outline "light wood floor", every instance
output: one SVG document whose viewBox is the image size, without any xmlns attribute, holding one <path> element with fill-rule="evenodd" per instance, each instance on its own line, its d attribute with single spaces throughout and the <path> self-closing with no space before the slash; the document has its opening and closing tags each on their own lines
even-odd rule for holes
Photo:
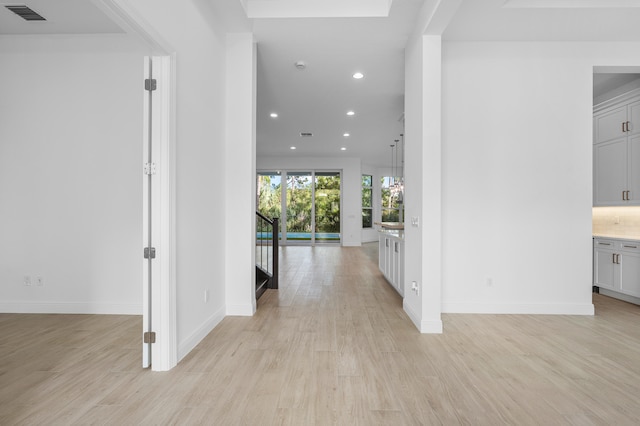
<svg viewBox="0 0 640 426">
<path fill-rule="evenodd" d="M 264 293 L 255 317 L 228 317 L 170 373 L 156 373 L 140 369 L 139 318 L 123 316 L 50 315 L 0 315 L 0 425 L 27 424 L 89 424 L 332 425 L 458 425 L 534 425 L 640 425 L 640 307 L 595 295 L 596 316 L 443 315 L 444 335 L 420 335 L 402 310 L 402 300 L 377 272 L 375 244 L 363 248 L 287 247 L 282 250 L 281 290 Z"/>
</svg>

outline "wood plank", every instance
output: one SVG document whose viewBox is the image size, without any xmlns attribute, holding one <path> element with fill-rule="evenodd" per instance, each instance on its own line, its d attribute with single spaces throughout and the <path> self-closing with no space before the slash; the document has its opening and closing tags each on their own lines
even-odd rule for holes
<svg viewBox="0 0 640 426">
<path fill-rule="evenodd" d="M 571 424 L 575 425 L 640 424 L 640 307 L 595 294 L 596 316 L 470 315 L 443 315 L 444 335 L 420 335 L 402 309 L 402 300 L 377 270 L 377 243 L 358 248 L 322 247 L 281 247 L 280 290 L 266 290 L 253 317 L 227 317 L 175 369 L 163 374 L 140 369 L 140 317 L 124 316 L 0 314 L 0 424 L 284 424 L 297 425 L 316 424 L 360 425 L 379 424 Z"/>
</svg>

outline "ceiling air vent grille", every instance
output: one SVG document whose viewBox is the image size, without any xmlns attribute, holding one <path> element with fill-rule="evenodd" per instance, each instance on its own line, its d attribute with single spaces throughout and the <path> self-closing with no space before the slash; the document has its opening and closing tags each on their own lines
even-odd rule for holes
<svg viewBox="0 0 640 426">
<path fill-rule="evenodd" d="M 13 12 L 27 21 L 45 21 L 46 19 L 42 16 L 27 6 L 25 5 L 7 5 L 6 8 Z"/>
<path fill-rule="evenodd" d="M 310 132 L 301 132 L 300 135 L 302 137 L 311 137 L 314 135 Z"/>
</svg>

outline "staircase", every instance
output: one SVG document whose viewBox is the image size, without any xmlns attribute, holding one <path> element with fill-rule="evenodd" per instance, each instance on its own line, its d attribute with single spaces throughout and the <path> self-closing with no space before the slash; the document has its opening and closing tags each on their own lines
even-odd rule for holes
<svg viewBox="0 0 640 426">
<path fill-rule="evenodd" d="M 256 211 L 256 300 L 268 289 L 278 289 L 278 243 L 279 237 L 278 233 L 279 227 L 279 223 L 278 218 L 270 219 Z"/>
</svg>

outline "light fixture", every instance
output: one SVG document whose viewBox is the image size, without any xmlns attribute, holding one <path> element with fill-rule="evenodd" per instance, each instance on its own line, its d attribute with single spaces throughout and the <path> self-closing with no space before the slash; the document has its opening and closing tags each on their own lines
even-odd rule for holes
<svg viewBox="0 0 640 426">
<path fill-rule="evenodd" d="M 348 149 L 345 147 L 341 147 L 341 151 L 345 151 Z"/>
<path fill-rule="evenodd" d="M 364 76 L 364 74 L 360 72 L 357 72 L 353 74 L 353 78 L 356 79 L 362 79 Z"/>
<path fill-rule="evenodd" d="M 343 136 L 345 137 L 349 137 L 350 135 L 350 133 L 344 133 Z"/>
<path fill-rule="evenodd" d="M 352 116 L 355 115 L 355 112 L 351 110 L 346 113 L 348 116 Z"/>
<path fill-rule="evenodd" d="M 270 117 L 273 118 L 277 118 L 278 116 L 278 114 L 274 112 L 272 112 L 271 114 L 270 112 Z"/>
<path fill-rule="evenodd" d="M 291 150 L 295 150 L 297 148 L 295 146 L 291 146 L 290 148 Z"/>
<path fill-rule="evenodd" d="M 390 182 L 390 190 L 392 197 L 395 197 L 399 203 L 403 203 L 404 193 L 404 135 L 401 133 L 402 143 L 402 147 L 400 147 L 400 139 L 394 139 L 394 144 L 390 145 L 392 150 L 391 155 L 392 182 Z M 400 153 L 397 151 L 401 149 Z"/>
<path fill-rule="evenodd" d="M 305 62 L 300 60 L 300 61 L 295 62 L 295 64 L 294 64 L 297 69 L 302 71 L 303 70 L 306 68 L 306 64 Z"/>
</svg>

